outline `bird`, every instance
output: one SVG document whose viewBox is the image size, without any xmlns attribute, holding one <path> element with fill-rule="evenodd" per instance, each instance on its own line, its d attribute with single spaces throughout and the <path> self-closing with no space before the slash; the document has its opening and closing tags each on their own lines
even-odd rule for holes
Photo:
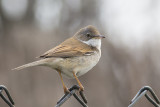
<svg viewBox="0 0 160 107">
<path fill-rule="evenodd" d="M 41 58 L 39 60 L 17 67 L 11 70 L 19 70 L 30 67 L 37 66 L 46 66 L 51 68 L 57 71 L 60 77 L 63 87 L 64 93 L 68 93 L 69 91 L 64 82 L 63 77 L 71 78 L 75 78 L 80 88 L 79 87 L 79 91 L 84 91 L 84 88 L 82 84 L 79 80 L 78 77 L 88 72 L 89 71 L 98 63 L 101 56 L 101 42 L 102 38 L 105 38 L 105 36 L 101 35 L 97 28 L 91 25 L 89 25 L 87 26 L 82 28 L 71 37 L 63 42 L 57 46 L 51 49 L 38 57 L 39 58 Z"/>
</svg>

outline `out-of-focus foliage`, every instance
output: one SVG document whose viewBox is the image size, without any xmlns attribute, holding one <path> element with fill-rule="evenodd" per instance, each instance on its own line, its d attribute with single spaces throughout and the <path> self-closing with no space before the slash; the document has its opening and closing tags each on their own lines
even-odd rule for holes
<svg viewBox="0 0 160 107">
<path fill-rule="evenodd" d="M 90 24 L 96 26 L 104 36 L 106 34 L 106 39 L 102 41 L 102 57 L 99 63 L 89 72 L 80 78 L 80 80 L 83 84 L 85 88 L 85 93 L 88 99 L 88 105 L 91 107 L 127 107 L 131 99 L 142 86 L 147 85 L 151 86 L 160 97 L 160 87 L 159 83 L 160 79 L 160 49 L 159 45 L 160 37 L 159 39 L 160 29 L 159 31 L 160 23 L 159 13 L 160 11 L 160 2 L 157 0 L 143 0 L 140 2 L 136 0 L 127 1 L 129 0 L 83 0 L 1 0 L 0 3 L 0 83 L 8 87 L 15 101 L 16 107 L 51 107 L 55 105 L 57 101 L 63 94 L 62 84 L 58 75 L 55 71 L 49 68 L 41 67 L 35 67 L 26 69 L 19 71 L 12 71 L 11 69 L 26 63 L 37 60 L 35 57 L 40 55 L 49 49 L 57 45 L 74 34 L 80 28 Z M 82 107 L 72 98 L 62 106 L 66 107 Z M 137 103 L 137 107 L 149 107 L 152 105 L 143 99 Z M 74 84 L 77 84 L 75 80 L 64 79 L 67 86 L 70 87 Z M 4 103 L 0 99 L 0 106 L 7 107 Z"/>
</svg>

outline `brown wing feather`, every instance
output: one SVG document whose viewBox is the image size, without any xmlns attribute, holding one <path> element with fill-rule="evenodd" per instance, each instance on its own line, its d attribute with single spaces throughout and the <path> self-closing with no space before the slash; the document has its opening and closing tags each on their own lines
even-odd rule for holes
<svg viewBox="0 0 160 107">
<path fill-rule="evenodd" d="M 86 55 L 89 55 L 94 53 L 93 49 L 89 46 L 83 43 L 78 44 L 80 43 L 76 43 L 81 41 L 78 41 L 78 40 L 74 38 L 69 38 L 71 39 L 68 39 L 59 45 L 43 54 L 43 55 L 40 56 L 40 58 L 56 57 L 68 58 L 69 57 L 74 57 Z"/>
</svg>

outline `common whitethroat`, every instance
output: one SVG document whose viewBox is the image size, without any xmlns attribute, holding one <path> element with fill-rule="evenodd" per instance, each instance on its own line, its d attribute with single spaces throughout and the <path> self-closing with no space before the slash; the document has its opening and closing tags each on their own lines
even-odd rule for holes
<svg viewBox="0 0 160 107">
<path fill-rule="evenodd" d="M 81 83 L 77 77 L 82 75 L 86 73 L 94 67 L 98 62 L 101 56 L 101 39 L 106 37 L 102 35 L 101 36 L 99 32 L 94 26 L 90 25 L 80 29 L 74 36 L 66 40 L 54 48 L 44 53 L 43 55 L 39 56 L 40 60 L 23 65 L 12 70 L 20 70 L 28 67 L 37 66 L 45 66 L 50 67 L 58 72 L 60 76 L 62 82 L 63 88 L 65 93 L 69 92 L 63 81 L 62 75 L 63 75 L 69 78 L 75 78 L 78 83 L 78 84 L 80 87 L 80 91 L 83 91 L 84 89 L 83 85 Z"/>
</svg>

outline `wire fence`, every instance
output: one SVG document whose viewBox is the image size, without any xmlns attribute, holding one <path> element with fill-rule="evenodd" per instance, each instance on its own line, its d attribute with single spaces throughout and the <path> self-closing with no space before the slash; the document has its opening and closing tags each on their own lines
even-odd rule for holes
<svg viewBox="0 0 160 107">
<path fill-rule="evenodd" d="M 144 95 L 146 99 L 155 107 L 160 107 L 160 101 L 159 99 L 153 90 L 150 86 L 144 86 L 144 87 L 140 89 L 133 99 L 131 101 L 129 106 L 127 107 L 135 107 L 133 106 L 137 103 L 135 102 L 138 102 Z M 73 95 L 76 100 L 84 107 L 88 107 L 87 104 L 87 100 L 83 92 L 84 91 L 79 91 L 79 86 L 76 85 L 72 86 L 69 90 L 70 92 L 65 94 L 62 97 L 57 103 L 58 104 L 54 107 L 59 107 L 63 104 Z M 15 107 L 14 104 L 14 102 L 8 90 L 4 85 L 0 85 L 0 96 L 5 103 L 10 107 Z M 76 93 L 76 91 L 78 91 L 80 96 L 82 97 L 80 99 Z M 150 93 L 150 95 L 147 94 Z"/>
<path fill-rule="evenodd" d="M 157 96 L 153 90 L 150 86 L 144 86 L 144 87 L 140 89 L 133 99 L 131 101 L 130 105 L 127 107 L 133 107 L 134 104 L 139 100 L 140 100 L 141 97 L 145 96 L 148 101 L 153 105 L 156 107 L 160 107 L 160 101 Z M 151 98 L 148 94 L 148 91 L 152 96 Z"/>
<path fill-rule="evenodd" d="M 5 103 L 9 105 L 9 107 L 14 107 L 14 102 L 8 90 L 4 85 L 0 85 L 0 96 L 4 101 Z M 6 94 L 7 97 L 6 98 L 4 94 Z M 3 91 L 4 91 L 4 92 L 3 93 Z"/>
</svg>

